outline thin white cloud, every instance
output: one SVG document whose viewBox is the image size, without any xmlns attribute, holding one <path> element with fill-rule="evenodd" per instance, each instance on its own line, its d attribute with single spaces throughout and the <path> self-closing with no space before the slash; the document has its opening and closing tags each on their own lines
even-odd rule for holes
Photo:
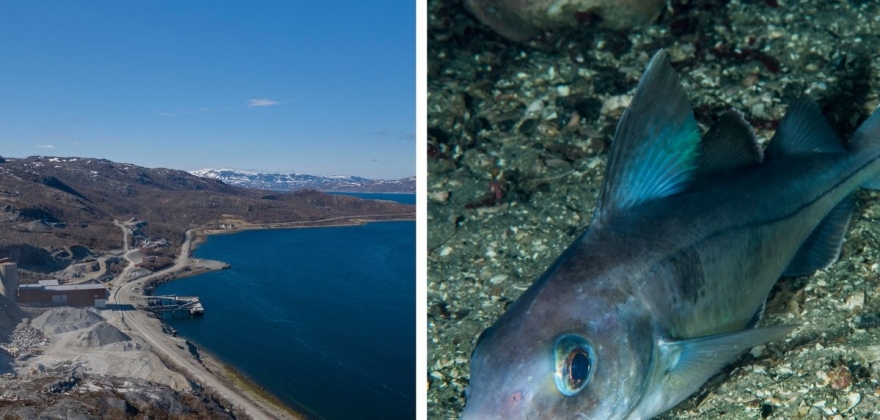
<svg viewBox="0 0 880 420">
<path fill-rule="evenodd" d="M 46 149 L 55 149 L 56 147 L 56 146 L 49 144 L 45 145 L 36 145 L 37 148 Z"/>
<path fill-rule="evenodd" d="M 281 102 L 265 98 L 260 98 L 258 99 L 251 99 L 248 103 L 247 107 L 261 107 L 272 106 L 280 104 Z"/>
<path fill-rule="evenodd" d="M 190 111 L 177 111 L 175 112 L 157 112 L 158 117 L 159 116 L 166 117 L 176 117 L 184 115 L 187 115 L 193 113 Z"/>
</svg>

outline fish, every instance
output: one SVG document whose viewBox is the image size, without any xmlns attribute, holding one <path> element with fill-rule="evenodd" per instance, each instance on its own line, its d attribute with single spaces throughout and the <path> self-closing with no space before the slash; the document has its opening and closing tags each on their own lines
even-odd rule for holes
<svg viewBox="0 0 880 420">
<path fill-rule="evenodd" d="M 629 105 L 620 118 L 609 155 L 596 209 L 588 227 L 495 323 L 481 333 L 472 352 L 466 403 L 460 419 L 571 419 L 632 420 L 649 419 L 677 405 L 748 349 L 789 336 L 798 325 L 759 325 L 769 292 L 779 278 L 809 275 L 832 264 L 837 260 L 854 205 L 854 190 L 880 187 L 880 111 L 870 115 L 845 144 L 839 140 L 814 101 L 806 97 L 793 100 L 765 150 L 758 145 L 753 129 L 736 110 L 726 111 L 702 136 L 682 86 L 664 50 L 652 57 Z"/>
</svg>

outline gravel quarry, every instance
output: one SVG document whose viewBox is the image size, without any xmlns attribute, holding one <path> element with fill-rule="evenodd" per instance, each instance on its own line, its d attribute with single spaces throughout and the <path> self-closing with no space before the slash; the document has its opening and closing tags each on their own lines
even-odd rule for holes
<svg viewBox="0 0 880 420">
<path fill-rule="evenodd" d="M 11 348 L 18 354 L 12 364 L 14 371 L 21 376 L 49 372 L 78 372 L 141 379 L 165 385 L 177 390 L 188 390 L 192 388 L 191 383 L 181 375 L 169 369 L 155 354 L 146 350 L 143 343 L 108 323 L 102 312 L 93 308 L 79 308 L 62 307 L 49 309 L 32 319 L 25 319 L 14 330 Z M 112 311 L 103 311 L 109 315 Z"/>
</svg>

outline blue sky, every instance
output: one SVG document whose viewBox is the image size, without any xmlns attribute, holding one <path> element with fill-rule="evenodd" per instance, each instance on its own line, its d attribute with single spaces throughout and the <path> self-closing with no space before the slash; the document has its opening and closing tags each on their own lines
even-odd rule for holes
<svg viewBox="0 0 880 420">
<path fill-rule="evenodd" d="M 143 166 L 181 169 L 228 168 L 275 172 L 300 172 L 325 175 L 347 174 L 388 180 L 415 175 L 415 2 L 403 0 L 271 1 L 0 1 L 0 155 L 10 157 L 37 155 L 104 158 Z"/>
</svg>

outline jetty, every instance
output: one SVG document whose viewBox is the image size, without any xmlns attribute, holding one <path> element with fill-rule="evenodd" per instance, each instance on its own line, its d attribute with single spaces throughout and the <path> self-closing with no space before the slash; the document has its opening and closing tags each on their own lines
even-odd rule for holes
<svg viewBox="0 0 880 420">
<path fill-rule="evenodd" d="M 198 316 L 203 315 L 204 309 L 198 297 L 194 296 L 160 295 L 162 296 L 144 296 L 143 298 L 151 304 L 145 309 L 158 313 L 171 312 L 173 316 L 176 312 L 188 312 L 193 316 Z"/>
</svg>

